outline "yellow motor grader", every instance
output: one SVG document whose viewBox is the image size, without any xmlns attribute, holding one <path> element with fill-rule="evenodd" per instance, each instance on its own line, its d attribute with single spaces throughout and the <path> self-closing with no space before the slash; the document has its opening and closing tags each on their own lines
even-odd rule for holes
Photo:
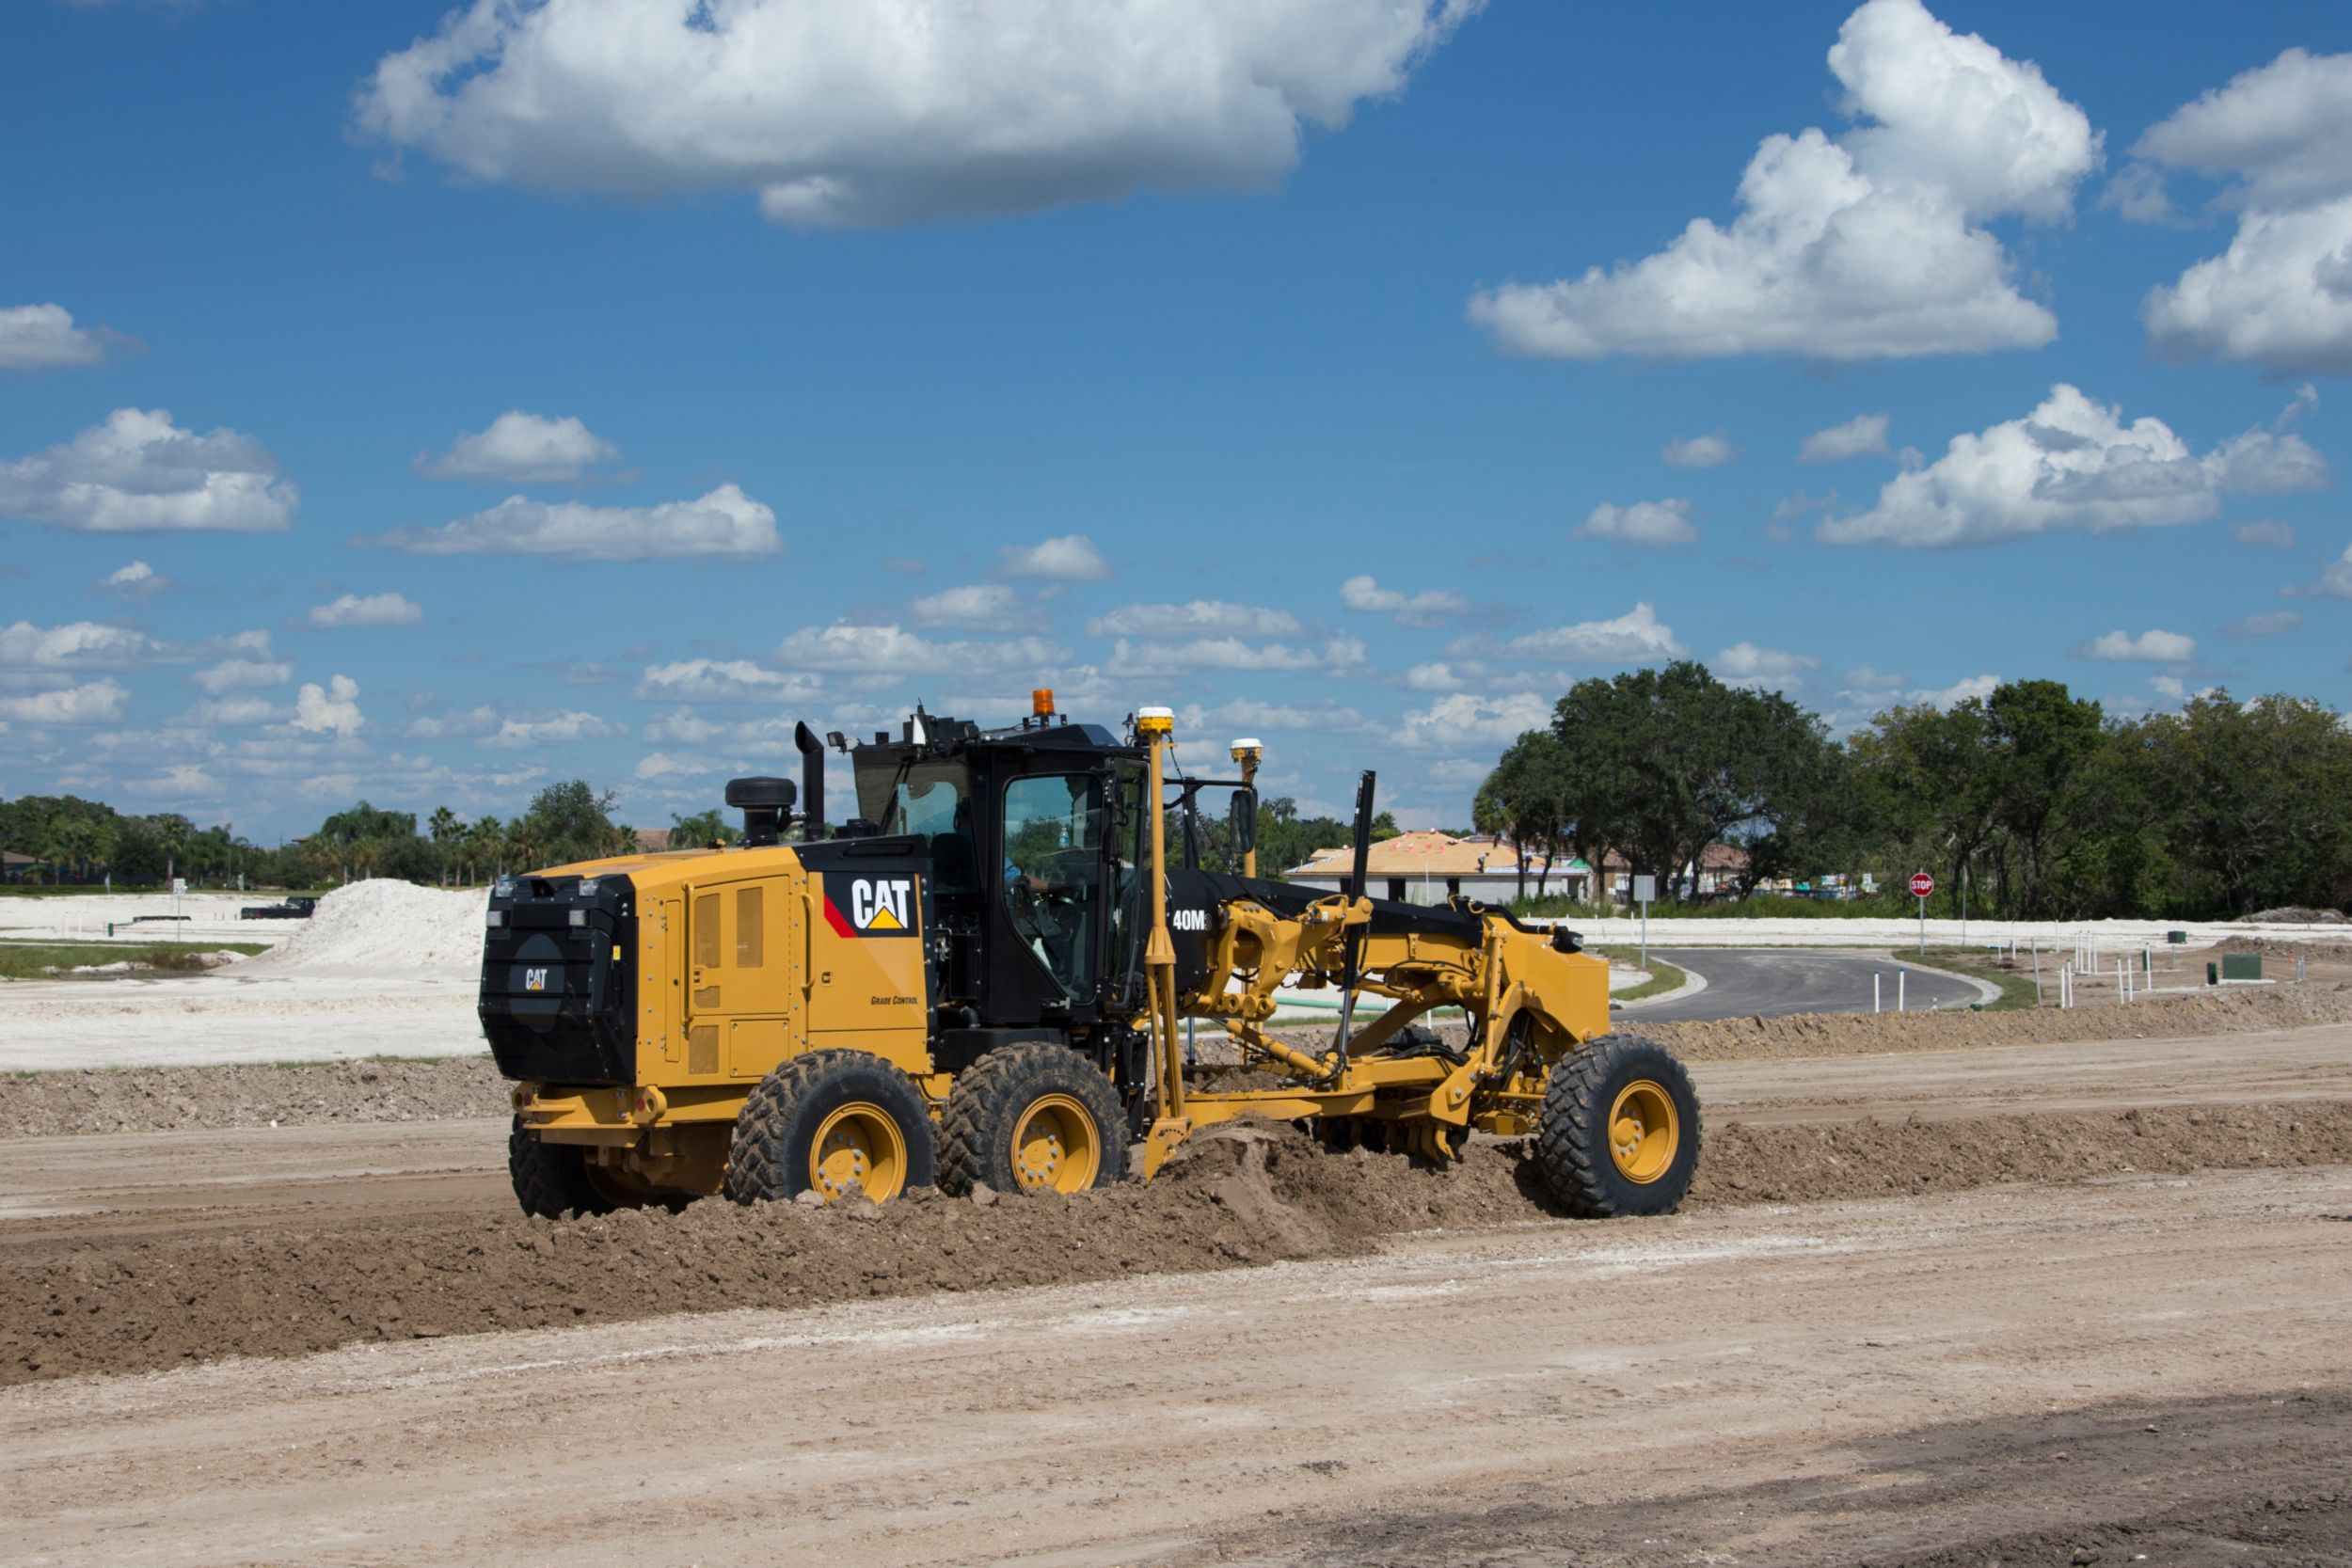
<svg viewBox="0 0 2352 1568">
<path fill-rule="evenodd" d="M 1375 776 L 1364 773 L 1357 800 L 1353 877 L 1338 893 L 1256 876 L 1256 741 L 1232 744 L 1237 779 L 1199 778 L 1176 767 L 1173 716 L 1145 707 L 1120 733 L 1062 718 L 1041 690 L 1028 719 L 1001 730 L 921 712 L 862 743 L 828 736 L 852 762 L 857 814 L 829 827 L 823 808 L 823 744 L 799 724 L 803 779 L 738 778 L 726 791 L 746 823 L 740 844 L 593 861 L 501 879 L 489 899 L 479 1012 L 499 1068 L 516 1083 L 509 1168 L 522 1208 L 544 1215 L 725 1195 L 739 1201 L 892 1197 L 911 1187 L 1081 1190 L 1123 1179 L 1135 1149 L 1145 1179 L 1200 1128 L 1246 1116 L 1299 1121 L 1330 1141 L 1458 1159 L 1471 1132 L 1533 1138 L 1541 1177 L 1569 1212 L 1594 1216 L 1664 1213 L 1685 1196 L 1700 1148 L 1699 1107 L 1684 1068 L 1656 1043 L 1611 1032 L 1606 965 L 1562 926 L 1543 930 L 1459 896 L 1435 906 L 1364 896 Z M 1282 993 L 1331 991 L 1337 1026 L 1305 1043 L 1269 1031 Z M 1201 1026 L 1227 1036 L 1242 1072 L 1187 1070 Z M 1467 1019 L 1458 1041 L 1425 1025 L 1442 1008 Z"/>
</svg>

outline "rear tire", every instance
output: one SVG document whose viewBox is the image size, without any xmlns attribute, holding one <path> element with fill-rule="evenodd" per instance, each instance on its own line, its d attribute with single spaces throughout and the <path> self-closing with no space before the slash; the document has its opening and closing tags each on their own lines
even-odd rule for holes
<svg viewBox="0 0 2352 1568">
<path fill-rule="evenodd" d="M 1680 1205 L 1693 1177 L 1701 1145 L 1700 1106 L 1687 1071 L 1666 1049 L 1640 1035 L 1609 1035 L 1594 1039 L 1559 1060 L 1550 1070 L 1535 1144 L 1536 1167 L 1551 1193 L 1573 1216 L 1598 1218 L 1670 1213 Z"/>
<path fill-rule="evenodd" d="M 926 1103 L 907 1075 L 879 1056 L 844 1049 L 806 1053 L 772 1069 L 752 1092 L 739 1115 L 728 1154 L 724 1191 L 737 1203 L 790 1200 L 814 1188 L 829 1201 L 849 1192 L 851 1181 L 868 1197 L 884 1202 L 910 1188 L 935 1185 L 937 1159 L 934 1132 Z"/>
<path fill-rule="evenodd" d="M 525 1214 L 556 1219 L 569 1213 L 588 1215 L 609 1212 L 614 1205 L 600 1196 L 590 1182 L 582 1150 L 577 1147 L 546 1143 L 526 1131 L 518 1116 L 511 1123 L 509 1144 L 509 1170 L 514 1192 Z"/>
<path fill-rule="evenodd" d="M 944 1114 L 940 1171 L 942 1190 L 962 1196 L 980 1183 L 1004 1192 L 1052 1190 L 1068 1193 L 1110 1185 L 1125 1176 L 1127 1165 L 1127 1123 L 1115 1089 L 1102 1071 L 1073 1051 L 1051 1041 L 1027 1041 L 993 1050 L 955 1079 Z"/>
</svg>

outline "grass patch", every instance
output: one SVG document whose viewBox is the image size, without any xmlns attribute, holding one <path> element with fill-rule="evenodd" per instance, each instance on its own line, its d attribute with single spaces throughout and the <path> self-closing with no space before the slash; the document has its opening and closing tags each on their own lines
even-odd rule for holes
<svg viewBox="0 0 2352 1568">
<path fill-rule="evenodd" d="M 2004 967 L 1983 948 L 1931 947 L 1915 961 L 1995 984 L 2002 990 L 2000 999 L 1983 1005 L 1983 1011 L 2031 1010 L 2039 1006 L 2035 979 L 2029 961 L 2019 968 Z M 2049 962 L 2044 983 L 2054 990 L 2057 977 L 2057 963 Z M 1899 952 L 1894 955 L 1899 961 L 1908 955 Z"/>
<path fill-rule="evenodd" d="M 1655 958 L 1643 964 L 1636 949 L 1631 955 L 1621 949 L 1587 948 L 1587 952 L 1638 965 L 1647 970 L 1652 977 L 1632 988 L 1612 991 L 1610 999 L 1613 1002 L 1632 1002 L 1679 990 L 1687 981 L 1687 974 L 1678 967 Z"/>
<path fill-rule="evenodd" d="M 194 943 L 73 943 L 0 942 L 0 980 L 52 978 L 46 972 L 127 961 L 138 967 L 131 973 L 197 973 L 211 968 L 203 955 L 226 950 L 249 955 L 269 950 L 266 943 L 223 942 Z"/>
</svg>

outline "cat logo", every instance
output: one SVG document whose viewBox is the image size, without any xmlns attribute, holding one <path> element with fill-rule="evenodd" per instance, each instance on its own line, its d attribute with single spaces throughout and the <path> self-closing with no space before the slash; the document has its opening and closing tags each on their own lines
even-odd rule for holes
<svg viewBox="0 0 2352 1568">
<path fill-rule="evenodd" d="M 915 920 L 914 901 L 914 883 L 912 878 L 860 878 L 848 880 L 847 916 L 830 895 L 824 902 L 828 924 L 842 937 L 914 936 Z"/>
</svg>

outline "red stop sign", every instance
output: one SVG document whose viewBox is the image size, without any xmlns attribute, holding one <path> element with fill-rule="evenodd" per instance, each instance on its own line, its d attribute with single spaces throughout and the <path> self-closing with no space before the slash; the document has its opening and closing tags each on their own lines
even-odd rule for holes
<svg viewBox="0 0 2352 1568">
<path fill-rule="evenodd" d="M 1908 886 L 1911 895 L 1923 899 L 1931 895 L 1935 890 L 1936 885 L 1933 878 L 1929 874 L 1922 872 L 1914 875 L 1909 880 Z"/>
</svg>

